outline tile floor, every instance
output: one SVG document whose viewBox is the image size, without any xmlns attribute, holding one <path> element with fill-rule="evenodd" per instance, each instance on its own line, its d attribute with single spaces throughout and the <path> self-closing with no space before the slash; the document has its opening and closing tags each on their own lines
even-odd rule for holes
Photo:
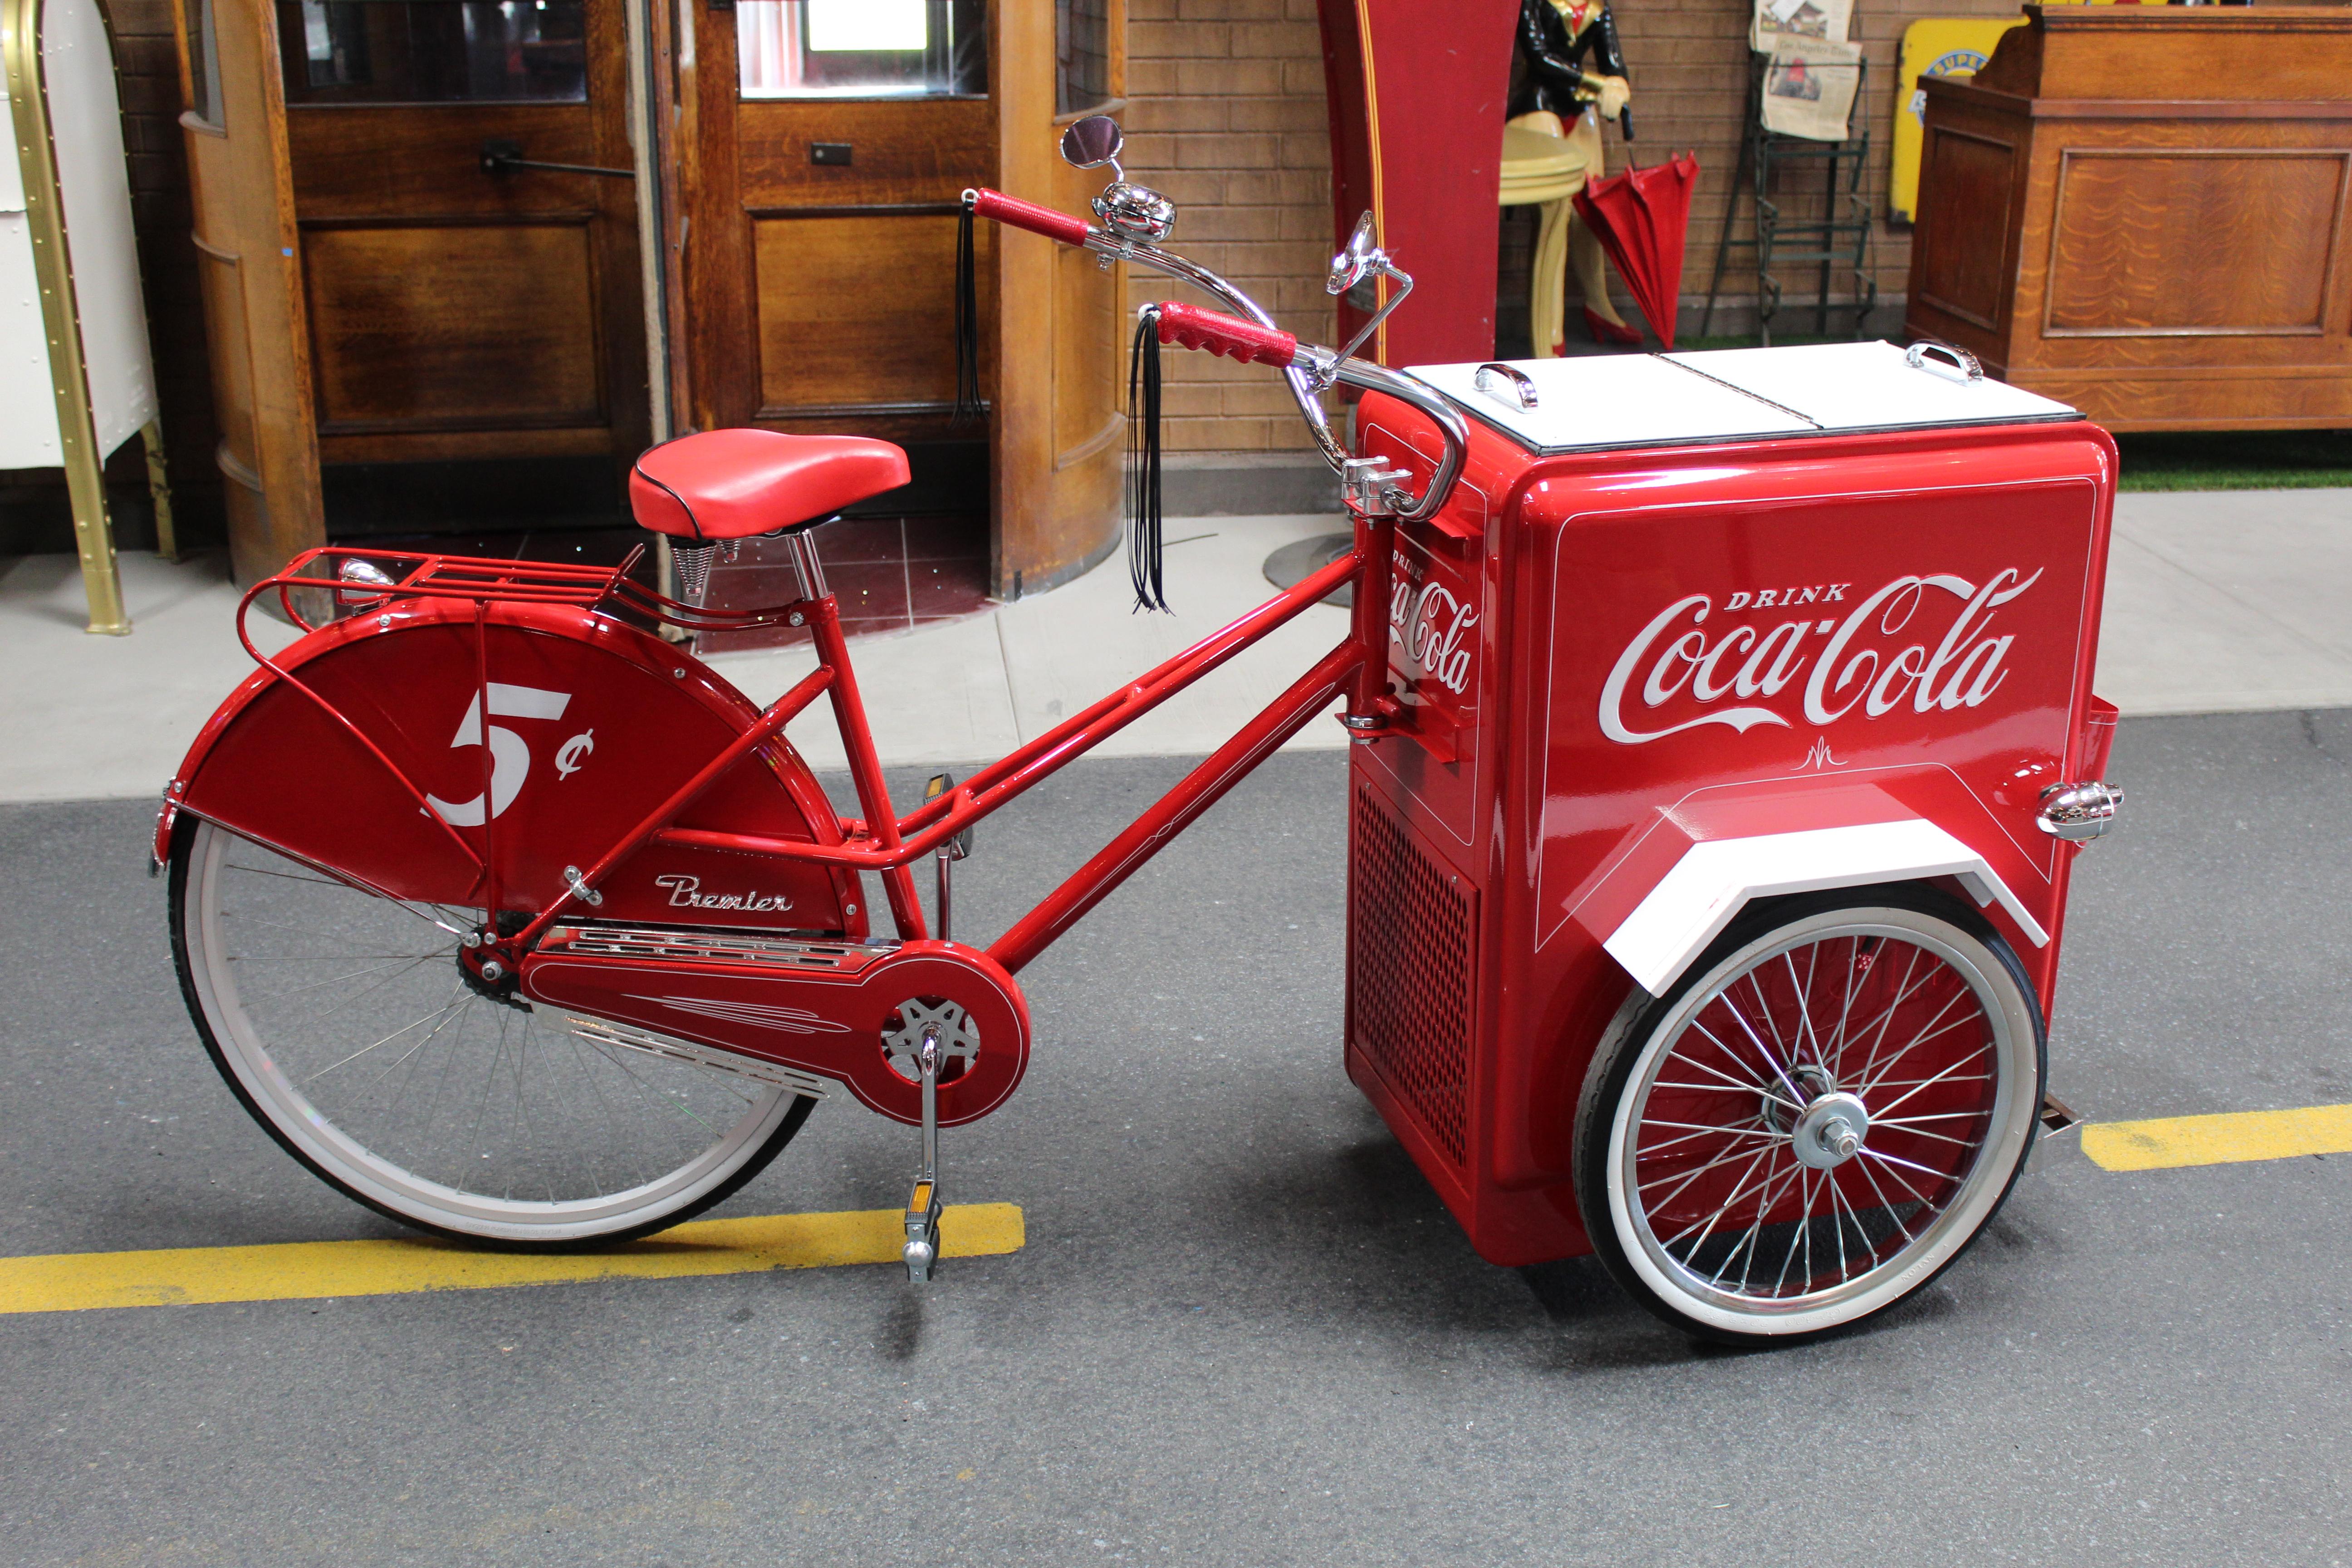
<svg viewBox="0 0 2352 1568">
<path fill-rule="evenodd" d="M 848 519 L 821 527 L 815 536 L 827 584 L 838 600 L 844 628 L 852 637 L 911 631 L 971 615 L 988 607 L 989 552 L 985 517 L 964 515 Z M 714 564 L 707 604 L 713 609 L 750 609 L 788 601 L 798 595 L 797 580 L 782 541 L 754 539 L 742 542 L 734 563 Z M 778 626 L 704 636 L 697 645 L 703 654 L 736 653 L 806 643 L 806 630 Z"/>
</svg>

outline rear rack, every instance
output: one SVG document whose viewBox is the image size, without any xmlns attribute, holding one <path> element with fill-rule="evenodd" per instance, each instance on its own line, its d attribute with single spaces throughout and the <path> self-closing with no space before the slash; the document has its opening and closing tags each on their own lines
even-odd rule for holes
<svg viewBox="0 0 2352 1568">
<path fill-rule="evenodd" d="M 629 576 L 645 552 L 641 544 L 615 566 L 590 566 L 346 546 L 308 550 L 247 592 L 239 609 L 239 636 L 257 660 L 268 666 L 245 632 L 245 616 L 254 601 L 273 591 L 287 618 L 306 632 L 352 616 L 373 613 L 399 599 L 435 599 L 482 604 L 503 602 L 611 608 L 692 632 L 735 631 L 786 623 L 803 600 L 740 611 L 707 609 L 664 595 Z M 373 568 L 388 582 L 349 580 L 341 574 L 353 562 Z"/>
</svg>

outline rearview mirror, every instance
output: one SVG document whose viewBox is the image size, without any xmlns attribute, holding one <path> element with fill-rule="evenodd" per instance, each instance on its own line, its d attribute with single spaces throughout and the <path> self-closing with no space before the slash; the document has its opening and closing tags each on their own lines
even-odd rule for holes
<svg viewBox="0 0 2352 1568">
<path fill-rule="evenodd" d="M 1061 154 L 1074 167 L 1087 169 L 1109 163 L 1118 174 L 1118 158 L 1123 147 L 1123 133 L 1117 121 L 1104 114 L 1084 118 L 1069 125 L 1061 141 Z"/>
<path fill-rule="evenodd" d="M 1368 209 L 1360 218 L 1345 247 L 1331 259 L 1326 291 L 1334 296 L 1341 295 L 1376 271 L 1384 269 L 1388 259 L 1376 242 L 1375 216 Z"/>
</svg>

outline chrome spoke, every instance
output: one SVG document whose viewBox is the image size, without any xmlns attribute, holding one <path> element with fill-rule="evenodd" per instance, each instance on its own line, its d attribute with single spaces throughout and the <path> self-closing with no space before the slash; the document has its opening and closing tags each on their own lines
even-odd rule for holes
<svg viewBox="0 0 2352 1568">
<path fill-rule="evenodd" d="M 1897 1182 L 1916 1201 L 1924 1206 L 1932 1208 L 1936 1205 L 1902 1176 L 1899 1171 L 1890 1168 L 1887 1173 L 1889 1178 Z M 1876 1157 L 1874 1152 L 1864 1149 L 1859 1152 Z"/>
<path fill-rule="evenodd" d="M 1789 1073 L 1765 1046 L 1748 1021 L 1736 1007 L 1729 1005 L 1727 995 L 1723 998 L 1726 1008 L 1769 1066 L 1784 1089 L 1788 1090 L 1792 1105 L 1801 1109 L 1808 1097 L 1794 1082 Z"/>
<path fill-rule="evenodd" d="M 1923 1080 L 1897 1099 L 1887 1103 L 1884 1109 L 1891 1111 L 1925 1090 L 1948 1078 L 1960 1067 L 1993 1049 L 1991 1042 L 1988 1041 L 1936 1077 Z"/>
<path fill-rule="evenodd" d="M 1749 1151 L 1736 1148 L 1720 1155 L 1695 1171 L 1685 1173 L 1675 1172 L 1639 1184 L 1639 1190 L 1645 1193 L 1652 1188 L 1680 1176 L 1682 1180 L 1674 1189 L 1652 1205 L 1655 1208 L 1662 1208 L 1672 1203 L 1681 1193 L 1700 1177 L 1736 1160 L 1748 1157 Z"/>
<path fill-rule="evenodd" d="M 1644 1127 L 1661 1127 L 1727 1136 L 1762 1137 L 1783 1142 L 1789 1142 L 1789 1135 L 1764 1129 L 1753 1129 L 1746 1127 L 1712 1127 L 1700 1124 L 1646 1119 L 1640 1124 Z M 1644 1152 L 1651 1152 L 1646 1145 Z"/>
<path fill-rule="evenodd" d="M 1924 950 L 1912 944 L 1903 980 L 1897 983 L 1895 996 L 1874 1021 L 1864 1026 L 1864 1033 L 1874 1032 L 1868 1057 L 1857 1077 L 1858 1081 L 1869 1081 L 1886 1032 L 1894 1017 L 1913 992 L 1912 981 Z"/>
<path fill-rule="evenodd" d="M 1919 1173 L 1939 1182 L 1951 1179 L 1946 1174 L 1921 1164 L 1865 1147 L 1856 1152 L 1862 1156 Z"/>
<path fill-rule="evenodd" d="M 1746 1082 L 1732 1078 L 1688 1055 L 1678 1058 L 1685 1064 L 1721 1078 L 1735 1088 L 1765 1095 L 1792 1110 L 1802 1110 L 1802 1098 L 1788 1099 L 1776 1094 L 1760 1079 Z M 1690 1026 L 1704 1036 L 1737 1065 L 1745 1065 L 1732 1050 L 1695 1017 Z"/>
<path fill-rule="evenodd" d="M 1893 1071 L 1896 1064 L 1918 1047 L 1954 1029 L 1965 1027 L 1972 1019 L 1966 1016 L 1936 1028 L 1945 1015 L 1965 1001 L 1972 999 L 1969 993 L 1962 989 L 1947 1002 L 1913 1038 L 1886 1060 L 1875 1076 L 1860 1092 L 1864 1092 Z"/>
<path fill-rule="evenodd" d="M 1766 1148 L 1754 1153 L 1735 1182 L 1731 1194 L 1702 1221 L 1695 1220 L 1674 1236 L 1666 1238 L 1663 1245 L 1671 1248 L 1675 1242 L 1690 1234 L 1692 1228 L 1703 1226 L 1700 1235 L 1693 1241 L 1690 1250 L 1695 1251 L 1728 1210 L 1755 1172 L 1758 1165 L 1769 1158 L 1771 1151 Z"/>
<path fill-rule="evenodd" d="M 460 1005 L 464 994 L 462 984 L 452 986 L 448 1001 L 433 1012 L 412 1021 L 365 1047 L 311 1074 L 301 1081 L 307 1084 L 329 1074 L 408 1032 L 427 1023 L 436 1023 L 436 1035 Z"/>
</svg>

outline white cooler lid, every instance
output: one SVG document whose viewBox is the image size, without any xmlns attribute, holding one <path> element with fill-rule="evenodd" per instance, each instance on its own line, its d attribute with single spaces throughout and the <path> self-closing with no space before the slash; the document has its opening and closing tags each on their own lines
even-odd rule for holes
<svg viewBox="0 0 2352 1568">
<path fill-rule="evenodd" d="M 1475 385 L 1479 363 L 1412 367 L 1408 373 L 1440 390 L 1463 410 L 1542 455 L 1640 447 L 1919 428 L 2078 419 L 2077 409 L 1990 379 L 1967 380 L 1941 356 L 1915 368 L 1902 348 L 1874 342 L 1644 355 L 1603 355 L 1507 363 L 1536 389 L 1538 406 L 1526 410 Z"/>
</svg>

